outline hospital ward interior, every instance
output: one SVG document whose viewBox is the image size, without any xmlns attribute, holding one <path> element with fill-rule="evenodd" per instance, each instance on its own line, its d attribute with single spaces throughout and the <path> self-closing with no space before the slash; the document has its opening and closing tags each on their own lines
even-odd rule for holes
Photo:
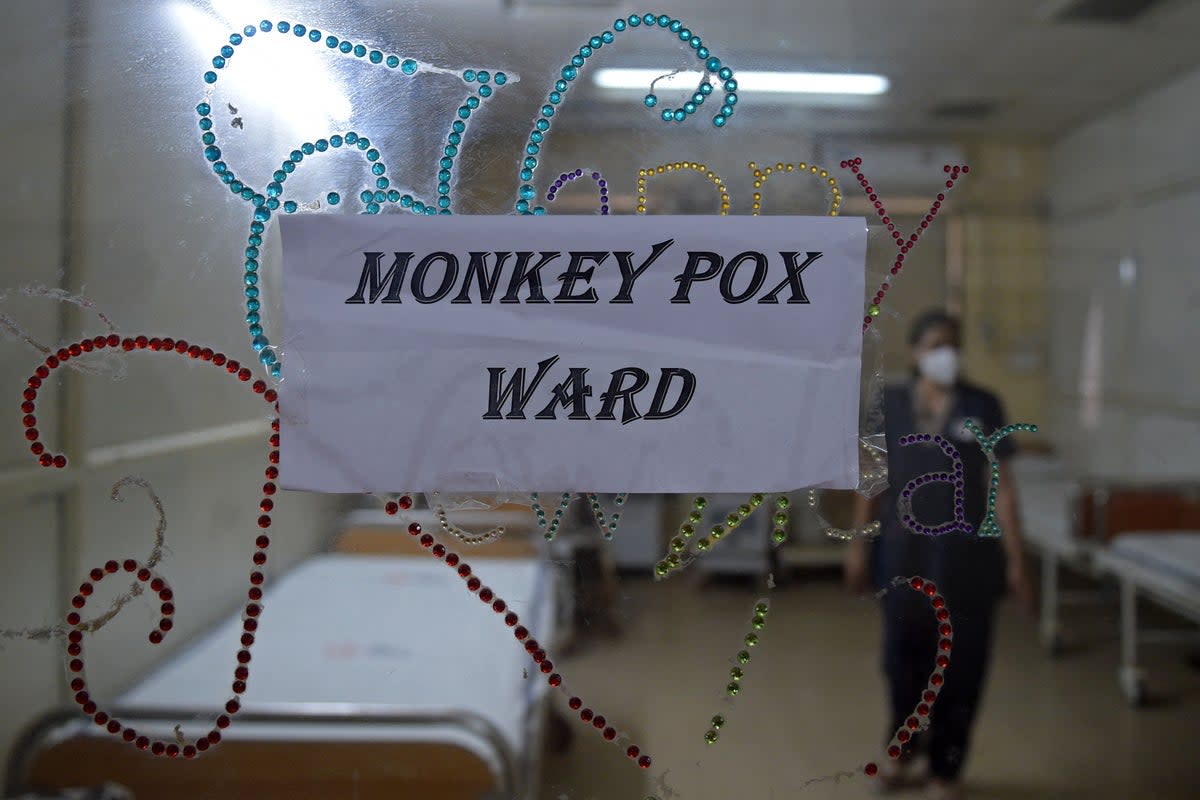
<svg viewBox="0 0 1200 800">
<path fill-rule="evenodd" d="M 1200 794 L 1200 238 L 1200 3 L 1193 0 L 676 0 L 658 5 L 609 0 L 7 0 L 0 4 L 0 399 L 0 797 L 24 800 L 379 800 L 860 800 L 1195 800 Z"/>
</svg>

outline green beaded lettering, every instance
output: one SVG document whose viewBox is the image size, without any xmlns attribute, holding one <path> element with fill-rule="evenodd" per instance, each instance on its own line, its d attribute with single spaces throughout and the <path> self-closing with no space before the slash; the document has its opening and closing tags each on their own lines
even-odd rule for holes
<svg viewBox="0 0 1200 800">
<path fill-rule="evenodd" d="M 695 533 L 695 525 L 703 519 L 701 512 L 707 505 L 707 499 L 702 496 L 695 497 L 692 502 L 693 510 L 689 513 L 688 521 L 681 525 L 677 534 L 668 545 L 669 552 L 677 557 L 673 559 L 662 558 L 655 566 L 655 577 L 660 579 L 669 576 L 673 571 L 689 564 L 739 527 L 767 500 L 763 493 L 754 493 L 747 501 L 725 516 L 721 523 L 712 525 L 707 536 L 695 541 L 696 553 L 686 553 L 687 543 Z M 787 539 L 786 528 L 790 503 L 786 496 L 781 495 L 773 500 L 777 510 L 773 517 L 775 525 L 771 535 L 772 544 L 778 546 Z"/>
<path fill-rule="evenodd" d="M 725 692 L 730 697 L 736 697 L 741 692 L 741 683 L 745 675 L 744 667 L 750 660 L 750 653 L 746 650 L 740 650 L 734 657 L 735 664 L 729 669 L 729 681 L 726 685 Z M 769 611 L 769 602 L 764 598 L 755 602 L 751 624 L 756 630 L 761 630 L 765 625 L 766 617 Z M 727 724 L 725 718 L 719 714 L 713 716 L 710 721 L 710 725 L 703 738 L 707 744 L 714 744 L 719 738 L 718 732 Z M 744 637 L 744 642 L 747 647 L 755 647 L 759 642 L 758 634 L 750 633 Z"/>
</svg>

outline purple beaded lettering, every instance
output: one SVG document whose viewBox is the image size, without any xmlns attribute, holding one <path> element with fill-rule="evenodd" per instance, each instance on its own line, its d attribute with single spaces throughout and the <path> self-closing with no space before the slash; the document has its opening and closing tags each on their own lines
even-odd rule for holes
<svg viewBox="0 0 1200 800">
<path fill-rule="evenodd" d="M 965 520 L 964 492 L 964 472 L 960 454 L 951 442 L 943 437 L 926 434 L 915 434 L 901 437 L 898 442 L 902 446 L 933 442 L 953 461 L 953 472 L 927 473 L 911 480 L 901 490 L 897 505 L 898 512 L 902 522 L 910 532 L 928 536 L 938 536 L 958 531 L 967 534 L 974 533 L 974 528 Z M 912 498 L 918 488 L 934 483 L 948 483 L 954 486 L 954 520 L 932 525 L 927 524 L 916 518 L 912 508 Z"/>
<path fill-rule="evenodd" d="M 584 170 L 578 168 L 572 172 L 560 174 L 546 194 L 547 201 L 553 202 L 561 189 L 568 183 L 585 175 Z M 609 198 L 607 190 L 607 182 L 599 171 L 590 171 L 590 178 L 596 182 L 599 192 L 599 214 L 604 215 L 609 215 Z"/>
</svg>

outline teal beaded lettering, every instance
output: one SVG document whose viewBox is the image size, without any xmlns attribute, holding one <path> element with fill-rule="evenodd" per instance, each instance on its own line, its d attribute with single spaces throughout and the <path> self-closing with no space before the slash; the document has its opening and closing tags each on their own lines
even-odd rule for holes
<svg viewBox="0 0 1200 800">
<path fill-rule="evenodd" d="M 476 93 L 469 94 L 458 108 L 439 163 L 436 201 L 425 202 L 391 188 L 379 150 L 369 148 L 369 141 L 353 132 L 301 144 L 277 169 L 269 186 L 260 194 L 245 186 L 221 158 L 207 101 L 197 106 L 206 160 L 213 162 L 213 171 L 232 192 L 253 204 L 251 234 L 260 235 L 272 212 L 281 208 L 286 213 L 295 213 L 300 207 L 294 200 L 281 201 L 286 179 L 306 157 L 351 144 L 366 152 L 375 180 L 375 190 L 363 190 L 359 197 L 367 214 L 380 213 L 385 203 L 394 203 L 416 215 L 452 214 L 451 180 L 454 161 L 460 152 L 461 135 L 474 110 L 510 79 L 503 71 L 467 70 L 459 75 L 465 83 L 478 83 Z M 590 58 L 605 45 L 613 43 L 617 33 L 640 27 L 668 30 L 691 47 L 709 74 L 715 74 L 725 91 L 724 104 L 712 119 L 713 127 L 723 128 L 734 111 L 737 83 L 732 70 L 721 63 L 681 21 L 648 13 L 615 20 L 611 29 L 590 37 L 564 65 L 537 118 L 520 165 L 521 188 L 514 206 L 519 214 L 545 215 L 545 207 L 531 205 L 530 186 L 555 110 Z M 288 33 L 333 51 L 412 76 L 421 71 L 421 63 L 348 41 L 286 20 L 275 23 L 263 19 L 257 26 L 247 25 L 240 34 L 234 32 L 211 63 L 218 69 L 226 68 L 237 47 L 247 43 L 258 31 Z M 660 117 L 666 122 L 682 122 L 698 111 L 715 87 L 706 74 L 689 101 L 678 108 L 662 108 Z M 280 377 L 281 365 L 259 327 L 251 341 L 273 377 Z M 247 280 L 246 296 L 257 305 L 258 288 Z M 219 76 L 214 69 L 203 73 L 204 82 L 215 85 Z M 329 191 L 325 200 L 330 207 L 340 202 L 340 194 Z M 645 106 L 652 108 L 659 103 L 653 92 L 645 97 Z"/>
<path fill-rule="evenodd" d="M 975 437 L 990 464 L 989 489 L 985 517 L 979 528 L 978 535 L 982 537 L 1000 537 L 1001 530 L 996 520 L 996 498 L 1000 482 L 1000 464 L 995 455 L 994 448 L 1005 437 L 1015 432 L 1023 431 L 1036 433 L 1038 429 L 1036 424 L 1017 423 L 1006 426 L 985 437 L 981 429 L 970 419 L 963 424 Z"/>
<path fill-rule="evenodd" d="M 546 529 L 543 534 L 546 541 L 553 540 L 562 520 L 564 513 L 572 500 L 572 494 L 568 492 L 561 495 L 560 502 L 551 521 L 547 522 L 547 516 L 539 501 L 538 493 L 530 493 L 530 507 L 534 511 L 538 526 Z"/>
<path fill-rule="evenodd" d="M 640 16 L 635 14 L 614 20 L 612 28 L 588 39 L 560 70 L 560 77 L 548 94 L 525 149 L 527 157 L 520 162 L 519 180 L 522 187 L 531 184 L 538 162 L 532 156 L 540 151 L 545 133 L 550 126 L 549 120 L 555 116 L 555 106 L 561 103 L 570 86 L 576 84 L 586 63 L 600 48 L 615 41 L 616 34 L 641 27 L 657 30 L 664 29 L 676 35 L 680 41 L 688 43 L 709 74 L 717 75 L 726 93 L 724 104 L 712 118 L 712 125 L 720 130 L 733 115 L 737 97 L 734 91 L 737 86 L 733 71 L 703 46 L 699 37 L 680 20 L 664 15 L 657 16 L 649 13 Z M 643 97 L 643 106 L 656 111 L 663 122 L 679 124 L 697 112 L 713 88 L 707 73 L 689 101 L 678 108 L 657 109 L 660 100 L 652 90 Z M 519 191 L 513 206 L 519 214 L 544 215 L 545 207 L 531 205 L 528 198 Z M 500 74 L 496 74 L 496 83 L 502 83 Z"/>
<path fill-rule="evenodd" d="M 478 82 L 478 93 L 466 96 L 447 138 L 439 171 L 436 201 L 427 203 L 391 189 L 380 150 L 370 147 L 370 140 L 352 131 L 304 143 L 290 153 L 262 192 L 256 192 L 239 180 L 226 162 L 222 161 L 211 116 L 212 106 L 206 101 L 196 105 L 205 159 L 213 164 L 213 171 L 234 195 L 251 203 L 253 207 L 243 281 L 248 313 L 247 322 L 252 346 L 272 377 L 280 378 L 282 366 L 261 326 L 257 257 L 265 226 L 276 209 L 292 215 L 301 209 L 295 200 L 281 200 L 287 178 L 308 156 L 349 145 L 364 153 L 375 179 L 375 190 L 363 190 L 359 197 L 366 214 L 380 214 L 384 203 L 397 204 L 417 215 L 451 214 L 451 173 L 467 120 L 493 92 L 493 86 L 504 86 L 509 81 L 506 73 L 467 69 L 462 75 L 464 82 Z M 329 50 L 367 60 L 370 64 L 398 70 L 409 77 L 422 71 L 419 62 L 358 44 L 285 20 L 274 23 L 263 19 L 257 26 L 248 25 L 239 33 L 233 33 L 212 60 L 213 69 L 203 73 L 203 81 L 211 86 L 218 81 L 218 70 L 227 68 L 236 48 L 248 42 L 258 31 L 288 33 Z M 324 196 L 328 206 L 340 205 L 342 195 L 331 191 Z"/>
</svg>

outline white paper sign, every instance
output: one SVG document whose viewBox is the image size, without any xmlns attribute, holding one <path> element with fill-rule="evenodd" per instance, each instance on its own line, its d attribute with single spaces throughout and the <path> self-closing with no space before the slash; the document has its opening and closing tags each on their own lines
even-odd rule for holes
<svg viewBox="0 0 1200 800">
<path fill-rule="evenodd" d="M 373 216 L 307 215 L 282 218 L 285 378 L 280 387 L 282 454 L 279 479 L 285 488 L 337 492 L 375 491 L 516 492 L 538 491 L 725 492 L 782 491 L 809 486 L 853 488 L 858 474 L 857 440 L 866 228 L 862 218 L 643 216 Z"/>
</svg>

